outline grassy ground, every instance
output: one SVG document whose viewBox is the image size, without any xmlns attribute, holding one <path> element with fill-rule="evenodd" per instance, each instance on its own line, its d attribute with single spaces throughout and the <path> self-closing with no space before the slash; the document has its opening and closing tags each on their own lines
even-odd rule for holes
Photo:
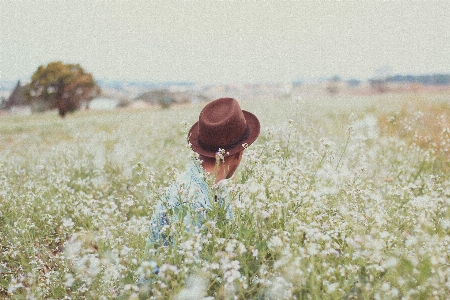
<svg viewBox="0 0 450 300">
<path fill-rule="evenodd" d="M 192 155 L 186 144 L 187 131 L 197 118 L 201 106 L 174 107 L 167 110 L 97 112 L 79 112 L 62 119 L 53 113 L 23 117 L 4 116 L 0 118 L 0 298 L 133 299 L 142 298 L 169 299 L 363 299 L 446 299 L 450 293 L 450 184 L 449 178 L 450 112 L 448 101 L 439 95 L 379 95 L 361 97 L 351 96 L 314 99 L 291 98 L 241 101 L 241 106 L 259 116 L 262 127 L 260 138 L 246 151 L 242 164 L 229 184 L 234 217 L 230 223 L 222 223 L 213 217 L 197 233 L 180 230 L 180 223 L 168 229 L 174 232 L 176 246 L 150 254 L 146 246 L 150 215 L 165 189 L 184 168 Z M 162 269 L 158 275 L 153 274 L 150 256 Z M 148 279 L 150 284 L 138 284 L 141 277 Z"/>
</svg>

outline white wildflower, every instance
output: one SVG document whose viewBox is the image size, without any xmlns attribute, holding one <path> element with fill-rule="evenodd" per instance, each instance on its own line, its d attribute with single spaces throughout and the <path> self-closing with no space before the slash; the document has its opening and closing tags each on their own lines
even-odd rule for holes
<svg viewBox="0 0 450 300">
<path fill-rule="evenodd" d="M 124 205 L 130 206 L 130 207 L 134 205 L 134 201 L 133 197 L 129 196 L 131 197 L 129 197 L 124 201 Z"/>
<path fill-rule="evenodd" d="M 225 248 L 225 251 L 229 252 L 233 252 L 236 246 L 236 240 L 230 240 L 227 244 Z"/>
<path fill-rule="evenodd" d="M 72 220 L 72 218 L 68 218 L 66 219 L 67 218 L 63 219 L 62 225 L 67 228 L 72 228 L 75 224 Z"/>
<path fill-rule="evenodd" d="M 326 288 L 328 293 L 332 293 L 339 287 L 339 283 L 337 282 L 333 282 L 335 283 L 328 283 L 326 286 Z"/>
<path fill-rule="evenodd" d="M 258 249 L 254 248 L 256 249 L 252 249 L 252 256 L 256 258 L 258 257 Z"/>
<path fill-rule="evenodd" d="M 187 278 L 186 285 L 175 297 L 176 300 L 196 300 L 204 298 L 207 294 L 207 291 L 209 283 L 207 279 L 204 277 L 196 275 L 194 275 Z"/>
<path fill-rule="evenodd" d="M 398 259 L 394 257 L 389 257 L 384 263 L 383 261 L 382 267 L 386 269 L 391 268 L 397 265 L 398 261 Z"/>
<path fill-rule="evenodd" d="M 70 239 L 65 248 L 65 254 L 68 259 L 72 259 L 71 260 L 76 258 L 80 252 L 82 247 L 83 242 L 79 240 L 77 235 L 73 235 Z"/>
<path fill-rule="evenodd" d="M 65 287 L 69 288 L 72 287 L 73 283 L 75 282 L 75 278 L 73 277 L 71 273 L 66 273 L 64 277 L 65 281 L 64 283 Z"/>
<path fill-rule="evenodd" d="M 277 277 L 272 280 L 271 279 L 271 284 L 267 293 L 267 298 L 270 299 L 276 299 L 274 300 L 283 299 L 291 299 L 292 297 L 292 290 L 291 290 L 293 286 L 292 283 L 288 282 L 282 277 Z"/>
<path fill-rule="evenodd" d="M 10 294 L 14 293 L 17 289 L 22 288 L 23 286 L 22 282 L 17 282 L 17 280 L 14 276 L 10 283 L 8 287 L 7 293 L 8 292 Z"/>
<path fill-rule="evenodd" d="M 283 243 L 283 242 L 279 236 L 275 235 L 273 236 L 272 236 L 267 244 L 268 248 L 272 250 L 274 250 L 278 248 L 282 247 Z"/>
</svg>

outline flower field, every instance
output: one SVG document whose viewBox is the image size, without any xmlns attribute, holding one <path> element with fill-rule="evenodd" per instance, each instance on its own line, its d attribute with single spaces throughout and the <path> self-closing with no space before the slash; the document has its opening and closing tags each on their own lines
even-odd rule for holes
<svg viewBox="0 0 450 300">
<path fill-rule="evenodd" d="M 157 202 L 170 184 L 184 169 L 192 155 L 186 143 L 187 131 L 196 120 L 201 109 L 199 105 L 173 107 L 166 110 L 81 111 L 62 119 L 52 113 L 28 116 L 0 116 L 0 298 L 13 299 L 450 299 L 450 96 L 437 95 L 415 95 L 339 96 L 319 99 L 291 97 L 261 100 L 240 100 L 241 106 L 257 115 L 261 123 L 261 136 L 245 153 L 239 169 L 228 183 L 234 219 L 227 223 L 215 213 L 199 230 L 185 230 L 177 223 L 166 229 L 175 236 L 173 246 L 149 252 L 146 246 L 150 218 Z M 160 273 L 152 272 L 157 265 Z"/>
</svg>

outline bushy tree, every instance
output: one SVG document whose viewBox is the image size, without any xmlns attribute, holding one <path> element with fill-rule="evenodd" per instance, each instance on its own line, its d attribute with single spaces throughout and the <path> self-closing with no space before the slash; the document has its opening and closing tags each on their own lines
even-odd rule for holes
<svg viewBox="0 0 450 300">
<path fill-rule="evenodd" d="M 341 80 L 340 76 L 336 75 L 334 75 L 329 81 L 328 85 L 326 88 L 329 94 L 334 95 L 336 95 L 339 91 L 339 85 L 341 81 Z"/>
<path fill-rule="evenodd" d="M 90 73 L 86 73 L 79 64 L 65 64 L 60 61 L 50 63 L 46 66 L 40 66 L 32 76 L 31 81 L 27 87 L 27 96 L 29 101 L 36 106 L 40 106 L 40 110 L 44 110 L 57 108 L 61 117 L 64 117 L 68 112 L 72 112 L 79 109 L 83 102 L 87 104 L 95 97 L 100 94 L 100 89 L 93 77 Z"/>
</svg>

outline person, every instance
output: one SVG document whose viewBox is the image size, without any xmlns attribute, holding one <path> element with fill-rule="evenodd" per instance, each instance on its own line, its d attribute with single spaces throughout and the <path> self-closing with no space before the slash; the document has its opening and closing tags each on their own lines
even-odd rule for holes
<svg viewBox="0 0 450 300">
<path fill-rule="evenodd" d="M 216 213 L 213 217 L 231 220 L 232 213 L 229 203 L 229 195 L 224 182 L 234 174 L 240 163 L 245 149 L 256 140 L 260 132 L 260 123 L 257 117 L 253 114 L 240 108 L 239 103 L 233 98 L 221 98 L 210 102 L 201 110 L 198 121 L 191 128 L 188 134 L 188 142 L 192 150 L 197 154 L 191 162 L 186 170 L 175 182 L 171 184 L 158 204 L 151 218 L 147 246 L 155 251 L 162 246 L 169 246 L 173 241 L 169 228 L 174 222 L 180 222 L 187 231 L 199 228 L 211 216 L 211 212 Z"/>
</svg>

